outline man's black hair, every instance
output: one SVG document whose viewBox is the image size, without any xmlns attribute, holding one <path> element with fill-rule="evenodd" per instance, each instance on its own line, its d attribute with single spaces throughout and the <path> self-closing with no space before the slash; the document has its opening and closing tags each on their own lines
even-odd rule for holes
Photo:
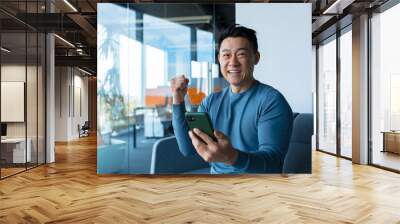
<svg viewBox="0 0 400 224">
<path fill-rule="evenodd" d="M 258 52 L 258 46 L 256 34 L 256 31 L 252 29 L 237 24 L 229 26 L 225 29 L 224 29 L 220 35 L 218 42 L 218 46 L 220 49 L 222 43 L 224 39 L 231 37 L 240 37 L 245 38 L 248 40 L 252 47 L 254 51 L 254 53 Z"/>
</svg>

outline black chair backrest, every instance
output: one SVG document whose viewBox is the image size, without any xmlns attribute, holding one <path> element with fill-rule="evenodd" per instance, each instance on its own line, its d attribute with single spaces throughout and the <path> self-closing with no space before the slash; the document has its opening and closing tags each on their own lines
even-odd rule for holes
<svg viewBox="0 0 400 224">
<path fill-rule="evenodd" d="M 287 154 L 286 155 L 283 168 L 283 173 L 311 173 L 311 162 L 312 164 L 311 155 L 311 139 L 313 132 L 313 114 L 307 113 L 302 113 L 295 116 L 293 123 L 293 127 L 292 134 Z"/>
<path fill-rule="evenodd" d="M 89 121 L 85 121 L 84 126 L 83 124 L 82 129 L 89 129 L 90 127 L 90 125 Z"/>
<path fill-rule="evenodd" d="M 159 139 L 153 146 L 152 159 L 150 171 L 151 174 L 169 174 L 189 172 L 194 170 L 201 169 L 209 167 L 209 163 L 205 162 L 200 156 L 196 154 L 191 156 L 183 156 L 180 151 L 175 136 Z"/>
</svg>

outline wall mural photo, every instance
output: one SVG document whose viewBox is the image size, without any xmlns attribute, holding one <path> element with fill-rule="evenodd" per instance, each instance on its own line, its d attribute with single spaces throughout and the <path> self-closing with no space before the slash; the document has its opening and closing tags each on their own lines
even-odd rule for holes
<svg viewBox="0 0 400 224">
<path fill-rule="evenodd" d="M 313 130 L 311 79 L 311 4 L 272 4 L 262 3 L 210 4 L 129 4 L 99 3 L 98 8 L 98 75 L 97 79 L 98 97 L 97 174 L 192 174 L 311 173 L 311 137 Z M 245 15 L 253 11 L 254 19 Z"/>
</svg>

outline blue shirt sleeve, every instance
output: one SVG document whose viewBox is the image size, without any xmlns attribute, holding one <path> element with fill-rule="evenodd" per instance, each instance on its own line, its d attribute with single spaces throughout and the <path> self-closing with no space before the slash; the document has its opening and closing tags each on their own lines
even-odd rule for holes
<svg viewBox="0 0 400 224">
<path fill-rule="evenodd" d="M 237 159 L 233 166 L 238 169 L 242 170 L 249 173 L 278 173 L 282 172 L 283 162 L 286 154 L 290 139 L 292 130 L 293 120 L 292 110 L 283 96 L 280 93 L 276 92 L 272 94 L 270 102 L 263 109 L 257 123 L 259 147 L 256 152 L 244 152 L 240 151 Z"/>
<path fill-rule="evenodd" d="M 172 105 L 172 122 L 179 149 L 182 154 L 182 155 L 187 156 L 193 155 L 197 152 L 194 147 L 188 134 L 189 128 L 185 119 L 185 113 L 186 111 L 184 102 L 180 104 L 176 104 Z M 204 99 L 201 105 L 200 105 L 198 110 L 201 111 L 199 112 L 205 111 L 205 101 Z"/>
</svg>

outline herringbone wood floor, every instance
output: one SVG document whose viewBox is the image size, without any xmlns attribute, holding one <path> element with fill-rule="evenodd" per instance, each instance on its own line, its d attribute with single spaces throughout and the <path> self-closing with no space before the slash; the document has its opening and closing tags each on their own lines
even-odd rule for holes
<svg viewBox="0 0 400 224">
<path fill-rule="evenodd" d="M 96 171 L 96 140 L 92 137 L 67 144 L 56 144 L 56 163 L 40 167 L 7 179 L 0 181 L 0 223 L 178 223 L 375 223 L 400 223 L 400 175 L 368 166 L 351 165 L 351 162 L 318 152 L 313 153 L 313 175 L 296 175 L 285 177 L 278 175 L 252 176 L 164 176 L 160 177 L 142 176 L 97 176 Z"/>
</svg>

